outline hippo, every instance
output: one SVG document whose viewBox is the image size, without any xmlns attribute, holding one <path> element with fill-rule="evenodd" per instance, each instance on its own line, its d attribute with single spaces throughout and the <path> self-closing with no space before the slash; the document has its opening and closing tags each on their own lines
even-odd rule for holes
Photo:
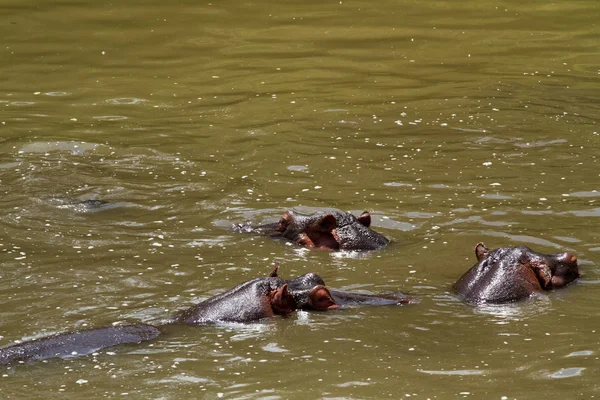
<svg viewBox="0 0 600 400">
<path fill-rule="evenodd" d="M 225 292 L 210 298 L 186 310 L 165 325 L 178 323 L 192 325 L 203 325 L 221 323 L 249 323 L 277 315 L 285 316 L 297 309 L 296 298 L 288 289 L 289 284 L 274 275 L 244 282 Z M 155 326 L 144 324 L 129 324 L 87 329 L 45 337 L 0 348 L 0 365 L 7 365 L 16 361 L 40 360 L 57 357 L 62 358 L 77 355 L 86 355 L 105 348 L 127 343 L 138 343 L 154 339 L 161 334 L 160 326 Z M 323 285 L 316 285 L 311 288 L 303 288 L 303 291 L 317 309 L 332 309 L 337 308 L 328 291 Z"/>
<path fill-rule="evenodd" d="M 212 297 L 185 310 L 165 324 L 158 326 L 143 324 L 118 325 L 74 331 L 41 338 L 0 348 L 0 365 L 6 365 L 18 361 L 30 361 L 90 354 L 108 347 L 129 343 L 138 343 L 155 339 L 161 334 L 161 326 L 176 324 L 197 325 L 205 325 L 221 323 L 248 323 L 279 315 L 284 317 L 296 310 L 327 311 L 355 305 L 399 305 L 413 303 L 410 298 L 388 298 L 363 295 L 328 289 L 321 277 L 314 273 L 308 273 L 289 280 L 282 280 L 278 275 L 279 266 L 277 264 L 267 277 L 260 277 L 244 282 L 225 292 Z"/>
<path fill-rule="evenodd" d="M 370 212 L 365 211 L 358 218 L 350 213 L 337 210 L 316 212 L 312 214 L 302 214 L 288 209 L 282 216 L 279 222 L 256 226 L 249 224 L 233 224 L 232 229 L 237 232 L 267 234 L 274 238 L 283 238 L 291 241 L 302 247 L 315 249 L 361 251 L 375 250 L 383 248 L 389 243 L 388 239 L 370 228 L 371 220 Z"/>
<path fill-rule="evenodd" d="M 500 248 L 493 250 L 488 249 L 482 242 L 475 246 L 475 252 L 478 262 L 461 277 L 453 286 L 460 298 L 474 305 L 486 303 L 491 304 L 498 304 L 519 301 L 541 292 L 563 287 L 576 280 L 579 276 L 577 260 L 576 256 L 570 252 L 555 254 L 544 254 L 538 253 L 525 246 L 521 246 L 510 248 Z"/>
<path fill-rule="evenodd" d="M 314 273 L 308 273 L 292 279 L 285 281 L 296 302 L 297 309 L 322 311 L 357 306 L 370 305 L 374 306 L 387 305 L 398 305 L 413 304 L 417 302 L 413 299 L 403 295 L 392 295 L 384 297 L 346 292 L 327 288 L 322 278 L 318 275 Z M 268 276 L 277 277 L 279 266 L 277 264 Z"/>
</svg>

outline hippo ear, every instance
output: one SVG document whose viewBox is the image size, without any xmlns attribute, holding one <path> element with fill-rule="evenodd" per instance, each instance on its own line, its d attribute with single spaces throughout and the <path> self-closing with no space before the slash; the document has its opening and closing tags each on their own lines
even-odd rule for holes
<svg viewBox="0 0 600 400">
<path fill-rule="evenodd" d="M 291 296 L 288 289 L 288 284 L 286 283 L 283 285 L 278 289 L 277 290 L 277 295 L 282 298 L 286 297 L 287 296 Z"/>
<path fill-rule="evenodd" d="M 359 223 L 360 223 L 366 227 L 370 227 L 371 221 L 371 217 L 369 212 L 367 211 L 365 211 L 357 218 Z"/>
<path fill-rule="evenodd" d="M 292 312 L 296 309 L 296 304 L 293 296 L 288 290 L 288 285 L 287 283 L 276 290 L 272 293 L 271 301 L 271 305 L 273 310 L 275 314 L 287 314 Z"/>
<path fill-rule="evenodd" d="M 293 214 L 289 211 L 286 211 L 282 216 L 275 229 L 275 231 L 281 232 L 285 232 L 289 225 L 293 222 L 294 218 Z"/>
<path fill-rule="evenodd" d="M 269 274 L 268 277 L 276 277 L 278 276 L 277 272 L 278 274 L 279 265 L 277 264 L 275 264 L 273 269 L 272 270 Z"/>
<path fill-rule="evenodd" d="M 320 231 L 328 233 L 337 228 L 337 223 L 335 217 L 331 214 L 327 214 L 323 216 L 317 221 L 316 227 L 320 230 Z"/>
<path fill-rule="evenodd" d="M 309 303 L 311 307 L 315 310 L 319 311 L 323 311 L 335 309 L 339 309 L 339 305 L 335 303 L 328 289 L 325 286 L 319 285 L 311 289 L 309 296 Z"/>
<path fill-rule="evenodd" d="M 484 245 L 485 244 L 481 242 L 476 245 L 475 249 L 475 253 L 477 258 L 479 262 L 483 260 L 488 254 L 490 250 Z"/>
</svg>

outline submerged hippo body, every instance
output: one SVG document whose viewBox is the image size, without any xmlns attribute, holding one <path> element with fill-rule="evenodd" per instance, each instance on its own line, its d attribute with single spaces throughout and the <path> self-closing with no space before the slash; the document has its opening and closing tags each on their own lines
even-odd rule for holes
<svg viewBox="0 0 600 400">
<path fill-rule="evenodd" d="M 154 326 L 142 324 L 111 326 L 64 333 L 33 340 L 0 348 L 0 365 L 7 365 L 14 362 L 32 360 L 41 360 L 59 357 L 63 358 L 78 355 L 86 355 L 108 347 L 128 343 L 138 343 L 156 338 L 160 335 L 160 330 Z"/>
<path fill-rule="evenodd" d="M 476 246 L 475 251 L 478 262 L 461 277 L 453 286 L 456 291 L 462 299 L 472 304 L 491 303 L 505 303 L 521 300 L 543 291 L 562 287 L 567 285 L 579 277 L 577 259 L 572 253 L 546 254 L 537 253 L 525 246 L 520 246 L 512 248 L 500 248 L 493 250 L 488 249 L 482 242 Z"/>
<path fill-rule="evenodd" d="M 344 211 L 335 210 L 331 211 L 322 211 L 307 215 L 292 211 L 286 211 L 277 223 L 255 226 L 247 224 L 235 224 L 232 229 L 239 232 L 250 232 L 264 234 L 268 234 L 272 237 L 281 237 L 291 241 L 302 247 L 332 250 L 376 250 L 384 247 L 390 242 L 384 236 L 370 229 L 371 219 L 370 213 L 365 211 L 358 217 Z"/>
</svg>

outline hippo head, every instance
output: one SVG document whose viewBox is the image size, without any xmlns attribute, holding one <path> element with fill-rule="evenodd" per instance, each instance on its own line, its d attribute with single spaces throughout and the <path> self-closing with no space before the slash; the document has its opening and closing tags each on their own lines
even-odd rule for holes
<svg viewBox="0 0 600 400">
<path fill-rule="evenodd" d="M 284 315 L 288 314 L 292 312 L 296 309 L 296 302 L 293 295 L 288 291 L 288 286 L 289 285 L 285 284 L 280 287 L 270 291 L 269 297 L 270 303 L 274 314 L 280 315 Z"/>
<path fill-rule="evenodd" d="M 322 311 L 330 310 L 340 308 L 333 299 L 329 290 L 320 276 L 314 273 L 307 273 L 291 280 L 283 285 L 287 287 L 287 291 L 291 293 L 294 299 L 294 305 L 296 309 L 300 309 Z M 275 264 L 274 268 L 269 275 L 270 278 L 278 278 L 279 265 Z"/>
<path fill-rule="evenodd" d="M 461 298 L 473 304 L 490 303 L 498 304 L 521 300 L 540 292 L 565 286 L 579 277 L 576 257 L 570 252 L 555 254 L 546 254 L 538 253 L 525 246 L 501 248 L 490 250 L 482 242 L 475 247 L 475 252 L 478 262 L 466 272 L 453 286 Z"/>
<path fill-rule="evenodd" d="M 484 262 L 488 257 L 494 260 L 514 258 L 517 263 L 521 266 L 532 271 L 537 278 L 542 289 L 549 290 L 555 288 L 559 288 L 567 285 L 579 277 L 578 265 L 576 256 L 572 253 L 568 252 L 553 254 L 546 254 L 538 253 L 525 246 L 521 246 L 511 249 L 498 249 L 491 252 L 483 243 L 479 243 L 475 248 L 475 253 L 477 258 L 480 263 Z M 510 250 L 510 256 L 508 251 L 505 250 Z"/>
<path fill-rule="evenodd" d="M 306 310 L 324 311 L 338 309 L 339 305 L 334 301 L 328 289 L 322 285 L 318 285 L 309 289 L 297 289 L 292 291 L 296 302 L 296 308 Z"/>
<path fill-rule="evenodd" d="M 564 253 L 554 254 L 545 257 L 550 257 L 549 263 L 552 273 L 552 288 L 559 288 L 567 285 L 580 277 L 579 273 L 577 259 L 575 255 L 570 252 L 566 252 Z"/>
<path fill-rule="evenodd" d="M 272 236 L 277 237 L 283 237 L 303 247 L 332 250 L 374 250 L 385 246 L 390 241 L 378 233 L 370 229 L 371 218 L 370 213 L 365 211 L 358 218 L 347 212 L 337 211 L 319 212 L 308 215 L 301 214 L 293 211 L 286 211 L 275 227 Z"/>
</svg>

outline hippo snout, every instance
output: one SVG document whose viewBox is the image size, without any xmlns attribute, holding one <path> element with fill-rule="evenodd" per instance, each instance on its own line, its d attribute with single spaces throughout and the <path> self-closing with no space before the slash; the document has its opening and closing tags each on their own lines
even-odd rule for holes
<svg viewBox="0 0 600 400">
<path fill-rule="evenodd" d="M 555 264 L 552 269 L 552 278 L 551 280 L 553 288 L 559 288 L 567 285 L 578 278 L 580 277 L 578 266 L 577 258 L 572 252 L 566 252 L 556 255 Z"/>
<path fill-rule="evenodd" d="M 559 261 L 559 262 L 567 264 L 576 265 L 577 265 L 577 258 L 573 253 L 569 252 L 565 252 L 558 257 Z"/>
</svg>

